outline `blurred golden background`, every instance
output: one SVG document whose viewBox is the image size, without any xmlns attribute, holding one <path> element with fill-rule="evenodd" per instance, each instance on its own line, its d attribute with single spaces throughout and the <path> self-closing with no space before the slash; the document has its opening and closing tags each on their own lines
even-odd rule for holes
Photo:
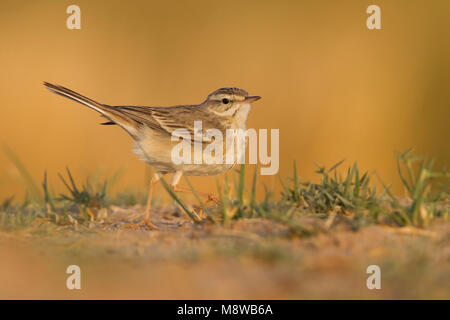
<svg viewBox="0 0 450 320">
<path fill-rule="evenodd" d="M 0 4 L 0 143 L 5 144 L 17 154 L 37 181 L 41 181 L 44 170 L 48 171 L 50 182 L 57 191 L 63 188 L 56 175 L 68 165 L 78 181 L 97 171 L 107 177 L 121 169 L 124 173 L 115 189 L 146 188 L 148 174 L 143 163 L 131 152 L 133 142 L 120 128 L 99 126 L 102 120 L 94 111 L 48 92 L 42 85 L 43 81 L 61 84 L 103 103 L 121 105 L 167 105 L 200 103 L 212 91 L 223 86 L 237 86 L 264 98 L 255 104 L 249 118 L 248 128 L 280 128 L 280 173 L 283 177 L 291 173 L 292 161 L 296 159 L 300 177 L 304 180 L 315 179 L 314 161 L 329 167 L 345 157 L 348 165 L 356 159 L 361 168 L 371 171 L 375 170 L 387 181 L 397 183 L 397 176 L 394 151 L 414 147 L 417 153 L 436 157 L 438 166 L 449 164 L 450 38 L 450 1 L 209 1 L 205 0 L 175 1 L 58 1 L 2 0 Z M 24 186 L 14 166 L 2 152 L 0 156 L 0 200 L 12 195 L 23 194 Z M 81 7 L 81 30 L 66 29 L 66 7 L 75 3 Z M 382 30 L 368 30 L 366 9 L 369 4 L 380 5 Z M 197 189 L 215 188 L 215 178 L 195 178 Z M 263 177 L 264 182 L 278 187 L 278 177 Z"/>
</svg>

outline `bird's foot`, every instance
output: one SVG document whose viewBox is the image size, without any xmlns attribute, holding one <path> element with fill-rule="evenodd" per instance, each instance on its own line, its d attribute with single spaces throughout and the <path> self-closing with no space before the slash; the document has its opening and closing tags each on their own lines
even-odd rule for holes
<svg viewBox="0 0 450 320">
<path fill-rule="evenodd" d="M 206 203 L 207 204 L 211 202 L 213 202 L 217 205 L 220 205 L 220 201 L 216 195 L 212 194 L 207 194 L 207 198 Z"/>
<path fill-rule="evenodd" d="M 144 219 L 137 223 L 131 223 L 123 225 L 121 228 L 137 229 L 139 226 L 144 225 L 150 230 L 159 230 L 159 227 L 155 226 L 149 219 L 145 219 L 144 217 Z"/>
</svg>

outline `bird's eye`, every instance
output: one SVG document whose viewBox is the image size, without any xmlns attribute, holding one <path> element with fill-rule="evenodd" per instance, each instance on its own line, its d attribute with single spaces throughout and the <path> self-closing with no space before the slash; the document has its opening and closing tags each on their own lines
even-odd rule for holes
<svg viewBox="0 0 450 320">
<path fill-rule="evenodd" d="M 231 101 L 229 99 L 225 98 L 223 99 L 222 100 L 223 105 L 224 104 L 227 104 Z"/>
</svg>

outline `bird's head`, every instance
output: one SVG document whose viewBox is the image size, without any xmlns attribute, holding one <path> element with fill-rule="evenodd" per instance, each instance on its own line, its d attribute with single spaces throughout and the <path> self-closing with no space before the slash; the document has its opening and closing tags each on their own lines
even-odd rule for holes
<svg viewBox="0 0 450 320">
<path fill-rule="evenodd" d="M 208 95 L 207 99 L 203 103 L 209 110 L 217 115 L 225 117 L 237 117 L 245 115 L 245 119 L 250 109 L 250 104 L 260 99 L 260 96 L 249 96 L 245 90 L 237 88 L 221 88 Z"/>
</svg>

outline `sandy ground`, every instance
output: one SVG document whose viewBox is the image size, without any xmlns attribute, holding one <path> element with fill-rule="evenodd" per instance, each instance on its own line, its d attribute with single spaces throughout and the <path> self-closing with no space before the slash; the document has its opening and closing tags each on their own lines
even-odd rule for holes
<svg viewBox="0 0 450 320">
<path fill-rule="evenodd" d="M 154 215 L 154 222 L 160 227 L 161 231 L 123 230 L 117 227 L 127 220 L 141 217 L 142 211 L 140 207 L 124 209 L 114 207 L 107 218 L 85 225 L 58 226 L 51 222 L 37 221 L 31 226 L 21 230 L 0 232 L 0 299 L 7 299 L 197 299 L 336 299 L 425 298 L 450 299 L 450 222 L 435 221 L 425 233 L 407 229 L 391 229 L 381 226 L 370 226 L 357 231 L 334 231 L 307 238 L 292 237 L 285 226 L 265 219 L 241 219 L 224 226 L 207 223 L 195 225 L 176 210 L 158 210 Z M 77 264 L 81 269 L 81 290 L 67 290 L 66 285 L 66 267 Z M 378 265 L 381 269 L 381 290 L 368 290 L 366 284 L 368 265 Z"/>
</svg>

